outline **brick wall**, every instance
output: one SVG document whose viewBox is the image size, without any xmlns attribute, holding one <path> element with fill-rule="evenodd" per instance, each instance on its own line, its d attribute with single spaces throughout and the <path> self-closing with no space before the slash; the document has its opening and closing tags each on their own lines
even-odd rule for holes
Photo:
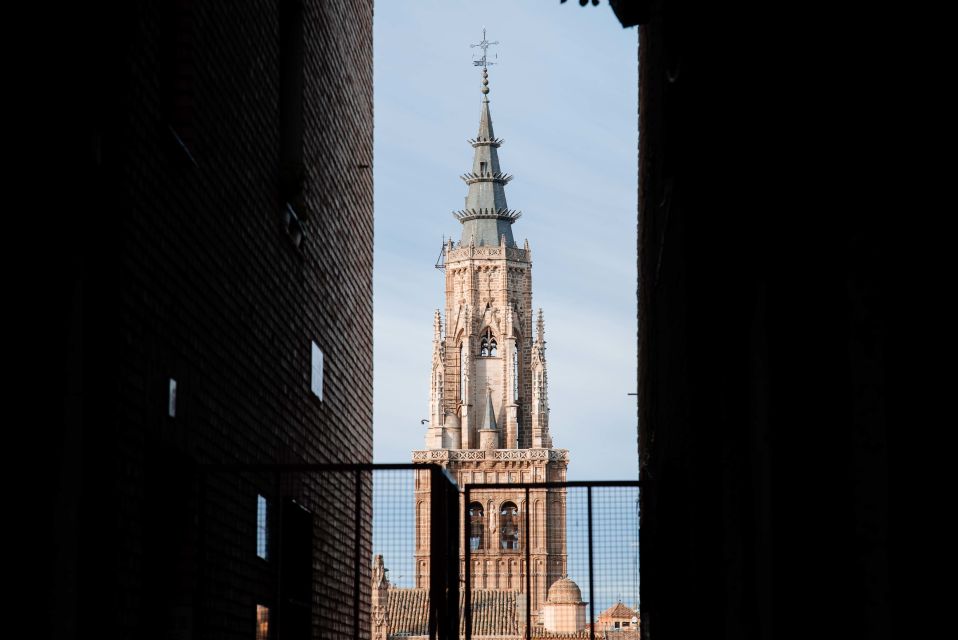
<svg viewBox="0 0 958 640">
<path fill-rule="evenodd" d="M 281 496 L 293 498 L 315 514 L 313 621 L 330 630 L 352 629 L 352 578 L 341 575 L 338 540 L 353 540 L 353 493 L 332 490 L 312 477 L 282 482 L 278 493 L 273 477 L 244 476 L 233 481 L 204 482 L 198 466 L 210 462 L 270 463 L 370 462 L 372 454 L 372 2 L 302 2 L 303 49 L 292 61 L 302 66 L 302 193 L 292 197 L 281 188 L 281 88 L 280 2 L 209 3 L 157 0 L 123 4 L 92 35 L 98 43 L 90 78 L 98 155 L 92 160 L 99 199 L 73 249 L 86 265 L 80 280 L 82 354 L 75 355 L 84 387 L 82 416 L 65 427 L 82 444 L 66 454 L 79 461 L 76 571 L 85 589 L 79 597 L 77 629 L 116 627 L 116 637 L 161 637 L 173 620 L 187 620 L 197 636 L 212 627 L 253 637 L 256 603 L 277 604 L 270 565 L 257 564 L 254 543 L 257 492 L 271 496 L 278 523 Z M 199 549 L 204 538 L 237 548 L 235 557 L 211 575 L 203 573 Z M 311 342 L 324 352 L 323 401 L 311 393 Z M 294 201 L 302 231 L 301 244 L 294 244 L 284 217 L 286 201 Z M 217 606 L 201 612 L 201 594 L 226 593 Z M 177 381 L 176 416 L 168 417 L 169 378 Z"/>
</svg>

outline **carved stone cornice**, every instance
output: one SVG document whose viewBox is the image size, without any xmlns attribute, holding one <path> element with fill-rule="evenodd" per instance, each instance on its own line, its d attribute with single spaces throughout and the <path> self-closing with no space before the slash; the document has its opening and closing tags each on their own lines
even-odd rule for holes
<svg viewBox="0 0 958 640">
<path fill-rule="evenodd" d="M 449 450 L 450 449 L 416 450 L 412 452 L 412 462 L 418 462 L 482 461 L 488 460 L 493 461 L 569 461 L 568 449 L 553 449 L 535 448 L 533 449 L 499 449 L 493 450 L 471 449 Z"/>
<path fill-rule="evenodd" d="M 504 257 L 508 260 L 519 262 L 529 262 L 531 254 L 529 250 L 516 247 L 484 246 L 460 245 L 453 249 L 447 249 L 445 260 L 447 268 L 454 267 L 452 263 L 467 260 L 473 258 Z"/>
</svg>

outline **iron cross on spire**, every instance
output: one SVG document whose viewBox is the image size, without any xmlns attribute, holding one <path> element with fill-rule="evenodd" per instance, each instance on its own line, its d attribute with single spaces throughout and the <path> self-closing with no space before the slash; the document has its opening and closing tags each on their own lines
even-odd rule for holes
<svg viewBox="0 0 958 640">
<path fill-rule="evenodd" d="M 489 65 L 496 64 L 496 62 L 488 61 L 487 56 L 487 51 L 490 46 L 499 44 L 498 40 L 491 42 L 487 40 L 485 27 L 483 27 L 483 38 L 481 42 L 477 44 L 472 44 L 470 48 L 480 47 L 483 51 L 482 58 L 473 61 L 474 66 L 480 66 L 484 68 Z"/>
</svg>

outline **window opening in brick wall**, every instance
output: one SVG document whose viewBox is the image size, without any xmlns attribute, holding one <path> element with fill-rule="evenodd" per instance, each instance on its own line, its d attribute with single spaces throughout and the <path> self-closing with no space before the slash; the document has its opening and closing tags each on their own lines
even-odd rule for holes
<svg viewBox="0 0 958 640">
<path fill-rule="evenodd" d="M 169 382 L 168 401 L 168 416 L 172 418 L 176 416 L 176 398 L 177 384 L 176 379 L 170 378 Z"/>
<path fill-rule="evenodd" d="M 519 531 L 518 508 L 513 502 L 506 502 L 501 506 L 500 513 L 501 548 L 505 550 L 518 550 L 519 546 Z"/>
<path fill-rule="evenodd" d="M 485 524 L 484 521 L 484 512 L 481 504 L 477 502 L 472 502 L 469 508 L 470 530 L 470 550 L 477 551 L 483 549 L 483 537 Z"/>
<path fill-rule="evenodd" d="M 487 329 L 481 337 L 480 346 L 480 356 L 485 357 L 493 357 L 497 355 L 497 342 L 490 329 Z"/>
<path fill-rule="evenodd" d="M 263 605 L 257 604 L 256 619 L 256 640 L 269 640 L 269 608 Z"/>
<path fill-rule="evenodd" d="M 266 497 L 259 495 L 257 497 L 257 541 L 256 550 L 257 556 L 265 560 L 268 559 L 268 510 Z"/>
<path fill-rule="evenodd" d="M 323 366 L 324 356 L 322 351 L 315 342 L 311 342 L 311 391 L 322 401 L 323 399 Z"/>
</svg>

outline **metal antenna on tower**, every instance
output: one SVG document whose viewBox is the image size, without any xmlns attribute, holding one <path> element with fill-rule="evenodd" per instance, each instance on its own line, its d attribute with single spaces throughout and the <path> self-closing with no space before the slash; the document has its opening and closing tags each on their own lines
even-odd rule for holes
<svg viewBox="0 0 958 640">
<path fill-rule="evenodd" d="M 480 66 L 484 68 L 490 65 L 495 64 L 498 62 L 488 60 L 487 55 L 489 46 L 498 45 L 498 41 L 491 42 L 487 40 L 485 27 L 483 27 L 483 38 L 481 42 L 477 44 L 471 44 L 470 47 L 473 48 L 478 47 L 482 49 L 483 53 L 482 58 L 473 61 L 474 66 Z M 497 54 L 495 54 L 495 55 L 497 59 Z"/>
<path fill-rule="evenodd" d="M 445 238 L 443 234 L 443 238 L 442 247 L 440 253 L 435 264 L 435 268 L 441 270 L 445 270 L 446 243 Z"/>
</svg>

